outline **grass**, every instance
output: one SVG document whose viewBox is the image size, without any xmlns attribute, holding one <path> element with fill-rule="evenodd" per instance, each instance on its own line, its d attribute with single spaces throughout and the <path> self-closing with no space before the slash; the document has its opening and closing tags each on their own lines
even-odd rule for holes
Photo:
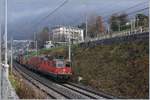
<svg viewBox="0 0 150 100">
<path fill-rule="evenodd" d="M 16 91 L 16 92 L 20 99 L 46 99 L 46 96 L 41 95 L 40 92 L 34 89 L 33 90 L 33 86 L 32 88 L 29 84 L 25 83 L 25 82 L 20 76 L 16 76 L 18 75 L 13 73 L 12 75 L 9 75 L 9 79 L 12 85 Z"/>
<path fill-rule="evenodd" d="M 20 85 L 17 81 L 17 79 L 16 81 L 14 75 L 9 75 L 9 79 L 12 85 L 15 89 L 16 90 L 18 90 L 18 86 Z"/>
<path fill-rule="evenodd" d="M 64 50 L 66 49 L 66 46 L 62 46 L 64 47 L 51 48 L 44 48 L 40 50 L 38 50 L 37 54 L 40 55 L 46 55 L 51 54 L 52 55 L 56 54 L 57 56 L 57 54 L 63 55 L 64 54 Z M 31 52 L 29 53 L 29 57 L 36 56 L 36 51 Z M 56 50 L 56 53 L 55 52 Z M 63 54 L 62 54 L 62 53 L 63 53 Z"/>
</svg>

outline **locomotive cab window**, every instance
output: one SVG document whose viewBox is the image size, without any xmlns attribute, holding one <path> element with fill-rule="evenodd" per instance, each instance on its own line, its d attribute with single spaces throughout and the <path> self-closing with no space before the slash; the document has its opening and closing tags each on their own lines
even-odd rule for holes
<svg viewBox="0 0 150 100">
<path fill-rule="evenodd" d="M 56 67 L 64 67 L 64 62 L 62 61 L 56 61 Z"/>
</svg>

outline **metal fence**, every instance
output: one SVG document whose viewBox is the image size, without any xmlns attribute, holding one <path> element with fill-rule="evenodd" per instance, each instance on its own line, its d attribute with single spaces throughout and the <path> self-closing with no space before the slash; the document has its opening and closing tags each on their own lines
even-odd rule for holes
<svg viewBox="0 0 150 100">
<path fill-rule="evenodd" d="M 136 34 L 139 34 L 145 32 L 149 32 L 149 28 L 147 27 L 140 27 L 138 28 L 137 28 L 131 31 L 132 30 L 126 30 L 118 32 L 114 32 L 110 33 L 112 32 L 108 33 L 103 33 L 98 36 L 94 38 L 89 38 L 88 36 L 88 39 L 84 41 L 85 42 L 93 41 L 106 39 L 116 37 L 124 36 L 128 36 Z M 82 42 L 80 42 L 80 43 L 84 43 Z"/>
<path fill-rule="evenodd" d="M 96 39 L 92 39 L 78 44 L 78 47 L 86 48 L 91 47 L 95 47 L 97 45 L 104 45 L 118 43 L 128 42 L 138 40 L 138 41 L 141 40 L 148 40 L 149 38 L 149 34 L 148 29 L 149 28 L 145 29 L 139 32 L 138 31 L 136 32 L 126 32 L 118 33 L 118 34 L 116 33 L 110 36 L 109 35 L 105 36 L 102 38 L 103 37 Z"/>
</svg>

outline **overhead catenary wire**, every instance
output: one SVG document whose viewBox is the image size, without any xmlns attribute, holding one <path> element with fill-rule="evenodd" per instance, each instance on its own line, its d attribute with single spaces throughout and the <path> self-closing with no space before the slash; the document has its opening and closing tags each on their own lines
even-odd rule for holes
<svg viewBox="0 0 150 100">
<path fill-rule="evenodd" d="M 144 10 L 149 9 L 149 7 L 146 7 L 141 9 L 128 13 L 128 15 L 132 15 L 137 12 L 140 12 Z"/>
<path fill-rule="evenodd" d="M 52 15 L 61 8 L 67 3 L 68 3 L 69 0 L 66 0 L 58 6 L 52 11 L 42 18 L 40 21 L 33 25 L 33 27 L 35 27 L 41 23 L 42 22 L 44 22 L 42 21 L 48 18 L 48 17 Z"/>
<path fill-rule="evenodd" d="M 149 9 L 149 7 L 145 7 L 145 8 L 138 9 L 138 10 L 126 13 L 129 17 L 129 15 L 134 15 L 135 13 L 145 11 L 143 10 Z M 119 11 L 117 12 L 120 13 L 128 10 L 129 9 L 137 7 L 138 5 L 145 4 L 147 2 L 143 2 L 141 3 L 140 3 L 128 8 L 125 10 L 126 9 Z M 108 20 L 109 19 L 102 21 L 102 23 L 106 23 Z M 77 21 L 77 19 L 80 19 L 78 18 L 75 20 L 74 19 L 73 23 Z M 129 18 L 129 20 L 133 20 L 135 18 Z"/>
<path fill-rule="evenodd" d="M 127 8 L 123 10 L 118 11 L 113 13 L 114 14 L 125 12 L 129 10 L 130 9 L 136 8 L 141 5 L 144 4 L 148 3 L 146 2 L 148 1 L 144 2 L 141 2 L 133 6 Z M 140 9 L 139 9 L 135 11 L 126 13 L 128 15 L 132 15 L 136 13 L 136 12 L 140 12 L 144 10 L 149 9 L 149 7 L 144 8 Z M 112 14 L 108 15 L 103 17 L 104 21 L 103 19 L 102 23 L 106 23 L 108 20 L 108 16 L 109 18 Z M 75 20 L 70 23 L 74 23 L 79 19 L 81 19 L 79 18 L 81 17 L 75 19 Z M 104 14 L 104 13 L 103 12 L 103 14 Z M 106 18 L 107 18 L 107 19 L 106 20 Z"/>
<path fill-rule="evenodd" d="M 123 10 L 117 11 L 117 12 L 113 12 L 114 15 L 116 13 L 116 14 L 119 13 L 126 12 L 126 11 L 137 7 L 143 5 L 141 4 L 146 4 L 148 2 L 146 1 L 147 2 L 142 2 L 130 7 Z M 110 14 L 111 15 L 104 16 L 104 18 L 107 18 L 113 14 Z"/>
<path fill-rule="evenodd" d="M 30 30 L 34 27 L 36 27 L 46 19 L 50 16 L 51 16 L 61 8 L 67 3 L 70 1 L 68 0 L 64 0 L 63 2 L 54 9 L 49 12 L 46 16 L 44 16 L 40 19 L 39 19 L 38 23 L 37 20 L 33 21 L 34 25 L 33 23 L 29 28 L 27 27 L 23 28 L 24 31 L 29 30 Z"/>
<path fill-rule="evenodd" d="M 129 17 L 129 15 L 133 15 L 139 12 L 149 9 L 149 7 L 144 7 L 146 8 L 138 9 L 138 10 L 126 13 L 124 14 L 127 14 Z M 106 20 L 101 21 L 103 22 L 101 23 L 107 23 L 109 19 L 102 18 Z"/>
<path fill-rule="evenodd" d="M 62 4 L 55 9 L 46 16 L 40 20 L 37 24 L 40 24 L 43 20 L 47 18 L 54 13 L 56 12 L 54 11 L 56 11 L 67 3 L 69 0 L 65 0 Z M 119 13 L 127 10 L 130 9 L 134 8 L 142 4 L 148 3 L 146 2 L 142 2 L 140 3 L 139 3 L 126 9 L 116 12 L 114 13 Z M 36 24 L 35 23 L 35 25 L 36 25 Z"/>
<path fill-rule="evenodd" d="M 32 26 L 30 28 L 34 27 L 43 22 L 43 20 L 47 19 L 48 17 L 55 13 L 55 11 L 59 10 L 59 9 L 65 5 L 69 0 L 66 0 L 62 3 L 52 11 L 49 13 L 47 13 L 49 14 L 45 16 L 41 19 L 39 20 L 41 21 L 39 21 Z M 143 1 L 143 3 L 144 3 L 144 2 Z M 141 4 L 142 4 L 142 3 L 141 2 Z M 37 21 L 37 20 L 36 19 L 36 21 Z M 25 28 L 25 30 L 26 30 L 26 29 Z"/>
<path fill-rule="evenodd" d="M 147 2 L 142 2 L 130 7 L 123 10 L 121 10 L 114 13 L 119 13 L 124 12 L 130 9 L 135 8 L 143 4 L 146 4 L 148 2 L 146 1 Z M 132 12 L 134 13 L 139 12 L 143 10 L 145 10 L 145 8 L 143 9 L 142 9 Z M 110 16 L 111 15 L 103 17 L 104 19 Z M 72 23 L 78 21 L 76 20 L 74 21 L 70 22 Z M 104 21 L 105 22 L 107 22 L 108 19 Z M 132 13 L 127 13 L 128 15 Z M 64 2 L 63 6 L 65 4 Z M 149 7 L 146 8 L 147 10 L 148 8 Z M 67 2 L 66 1 L 66 3 L 67 3 Z M 80 17 L 79 16 L 79 18 L 80 18 Z M 77 17 L 77 19 L 78 19 L 78 18 Z M 41 19 L 41 21 L 42 21 L 42 20 Z"/>
<path fill-rule="evenodd" d="M 143 4 L 146 4 L 148 2 L 146 1 L 147 2 L 142 2 L 130 7 L 123 10 L 118 11 L 111 14 L 103 17 L 104 21 L 103 19 L 102 23 L 107 23 L 109 18 L 107 18 L 114 14 L 117 14 L 128 11 L 130 9 L 136 8 L 137 7 Z M 129 15 L 132 15 L 137 12 L 140 12 L 144 10 L 149 9 L 149 7 L 148 7 L 138 10 L 137 10 L 133 12 L 129 12 L 125 14 Z"/>
<path fill-rule="evenodd" d="M 69 0 L 66 0 L 58 6 L 52 11 L 45 16 L 37 22 L 37 19 L 36 22 L 37 23 L 33 24 L 34 25 L 30 27 L 32 30 L 33 26 L 34 28 L 44 21 L 45 20 L 49 18 L 47 17 L 50 17 L 52 15 L 66 4 Z M 138 6 L 146 3 L 148 2 L 143 2 L 139 3 L 133 6 L 123 10 L 115 12 L 116 13 L 120 13 L 124 11 L 126 11 L 133 8 L 138 7 Z M 104 19 L 108 16 L 102 18 L 104 18 Z M 105 21 L 104 21 L 105 23 L 108 19 Z M 108 17 L 111 16 L 110 14 Z M 79 18 L 80 20 L 80 17 Z M 75 22 L 76 22 L 76 21 L 75 20 Z M 28 30 L 29 30 L 29 29 L 28 28 Z"/>
</svg>

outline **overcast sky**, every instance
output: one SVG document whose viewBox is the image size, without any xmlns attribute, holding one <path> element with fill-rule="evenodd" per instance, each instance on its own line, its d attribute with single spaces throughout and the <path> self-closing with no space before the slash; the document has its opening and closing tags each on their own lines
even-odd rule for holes
<svg viewBox="0 0 150 100">
<path fill-rule="evenodd" d="M 126 9 L 142 2 L 146 2 L 147 1 L 147 5 L 146 3 L 142 5 L 138 6 L 133 9 L 128 9 L 128 11 L 133 11 L 140 8 L 143 8 L 148 5 L 148 0 L 70 0 L 62 7 L 51 16 L 44 20 L 38 25 L 34 26 L 34 24 L 35 24 L 50 12 L 60 5 L 65 0 L 8 0 L 8 29 L 9 35 L 13 34 L 16 39 L 21 38 L 29 38 L 33 32 L 34 31 L 36 31 L 45 26 L 49 26 L 49 27 L 61 24 L 64 25 L 70 25 L 68 24 L 74 25 L 78 24 L 84 21 L 85 15 L 87 13 L 89 14 L 87 15 L 94 14 L 99 15 L 104 17 L 112 14 L 113 13 Z M 1 4 L 5 5 L 2 3 L 1 3 Z"/>
</svg>

